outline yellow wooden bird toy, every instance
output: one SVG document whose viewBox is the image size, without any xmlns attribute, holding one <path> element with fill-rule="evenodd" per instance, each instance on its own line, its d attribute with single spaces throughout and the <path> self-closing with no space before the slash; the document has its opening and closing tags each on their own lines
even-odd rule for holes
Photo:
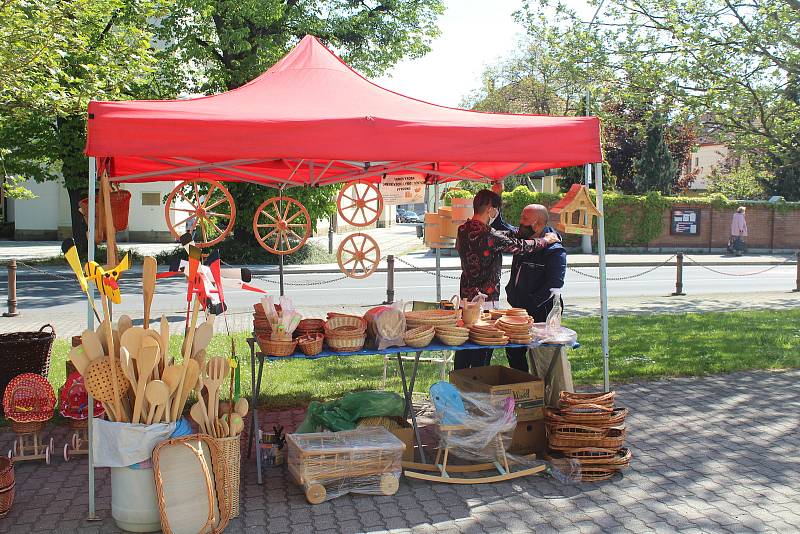
<svg viewBox="0 0 800 534">
<path fill-rule="evenodd" d="M 110 271 L 105 271 L 101 265 L 94 261 L 87 263 L 85 268 L 88 280 L 93 280 L 100 294 L 108 299 L 113 303 L 118 305 L 121 301 L 121 296 L 119 287 L 117 280 L 122 273 L 130 268 L 129 256 L 127 253 L 122 261 Z"/>
</svg>

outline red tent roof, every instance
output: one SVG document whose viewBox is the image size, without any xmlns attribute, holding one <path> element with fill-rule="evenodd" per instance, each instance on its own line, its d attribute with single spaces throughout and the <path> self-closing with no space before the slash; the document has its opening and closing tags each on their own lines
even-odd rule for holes
<svg viewBox="0 0 800 534">
<path fill-rule="evenodd" d="M 482 113 L 440 106 L 410 98 L 377 86 L 351 69 L 315 38 L 308 35 L 288 54 L 260 77 L 233 91 L 195 99 L 167 101 L 90 102 L 86 154 L 100 158 L 114 180 L 129 181 L 170 180 L 208 175 L 213 178 L 296 185 L 332 183 L 394 172 L 428 172 L 444 181 L 452 179 L 498 179 L 511 174 L 601 161 L 599 121 L 596 117 L 560 117 Z M 447 83 L 443 81 L 420 80 L 420 83 Z"/>
</svg>

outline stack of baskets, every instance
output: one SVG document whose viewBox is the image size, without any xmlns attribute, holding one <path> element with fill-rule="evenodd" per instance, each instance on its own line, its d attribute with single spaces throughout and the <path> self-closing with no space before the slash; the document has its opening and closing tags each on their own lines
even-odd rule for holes
<svg viewBox="0 0 800 534">
<path fill-rule="evenodd" d="M 461 317 L 461 310 L 447 310 L 435 309 L 433 310 L 426 310 L 405 312 L 406 324 L 408 328 L 414 328 L 422 326 L 440 327 L 445 326 L 456 326 Z"/>
<path fill-rule="evenodd" d="M 406 331 L 404 335 L 404 341 L 407 346 L 418 348 L 423 348 L 430 344 L 435 334 L 435 326 L 422 326 L 419 326 Z"/>
<path fill-rule="evenodd" d="M 300 321 L 294 332 L 294 337 L 300 337 L 309 334 L 324 334 L 325 322 L 323 319 L 311 318 L 305 318 Z"/>
<path fill-rule="evenodd" d="M 271 333 L 271 327 L 263 307 L 260 303 L 256 303 L 254 306 L 255 311 L 253 315 L 253 327 L 254 337 L 266 336 L 267 338 Z"/>
<path fill-rule="evenodd" d="M 12 459 L 4 457 L 0 457 L 0 518 L 4 517 L 8 514 L 12 507 L 15 495 L 15 477 Z"/>
<path fill-rule="evenodd" d="M 624 422 L 628 412 L 625 408 L 614 406 L 615 391 L 604 393 L 578 393 L 562 392 L 559 399 L 559 409 L 544 408 L 550 459 L 557 462 L 567 462 L 580 465 L 580 478 L 584 481 L 597 481 L 609 479 L 617 472 L 627 467 L 631 459 L 631 451 L 624 446 L 626 434 Z"/>
<path fill-rule="evenodd" d="M 450 346 L 456 346 L 464 344 L 469 338 L 469 329 L 465 327 L 451 326 L 436 326 L 435 329 L 436 337 L 444 344 Z"/>
<path fill-rule="evenodd" d="M 354 352 L 362 349 L 366 339 L 367 322 L 362 317 L 342 314 L 329 313 L 327 321 L 324 328 L 325 341 L 332 350 L 338 352 Z"/>
</svg>

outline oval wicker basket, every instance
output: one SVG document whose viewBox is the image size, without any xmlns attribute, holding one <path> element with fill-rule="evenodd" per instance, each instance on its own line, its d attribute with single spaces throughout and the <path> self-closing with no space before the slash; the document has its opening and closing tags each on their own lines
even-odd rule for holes
<svg viewBox="0 0 800 534">
<path fill-rule="evenodd" d="M 594 404 L 613 407 L 615 396 L 615 391 L 592 393 L 575 393 L 562 391 L 559 398 L 559 406 L 582 404 Z"/>
<path fill-rule="evenodd" d="M 320 333 L 324 332 L 325 326 L 325 321 L 321 319 L 311 318 L 301 319 L 295 331 L 298 337 L 305 334 L 318 332 Z"/>
<path fill-rule="evenodd" d="M 626 435 L 625 427 L 596 428 L 592 427 L 582 427 L 591 429 L 591 431 L 571 431 L 563 427 L 568 427 L 574 429 L 583 425 L 554 425 L 557 427 L 562 427 L 558 430 L 551 430 L 552 426 L 547 424 L 548 438 L 548 443 L 551 448 L 559 450 L 566 450 L 580 448 L 598 448 L 619 449 L 623 447 Z"/>
<path fill-rule="evenodd" d="M 28 434 L 41 431 L 45 426 L 45 421 L 18 422 L 11 420 L 11 425 L 12 431 L 18 434 Z"/>
<path fill-rule="evenodd" d="M 622 407 L 613 409 L 611 412 L 595 413 L 574 413 L 556 409 L 545 407 L 544 412 L 545 419 L 548 424 L 559 423 L 566 423 L 583 424 L 592 426 L 607 427 L 619 426 L 623 424 L 628 413 L 627 409 Z"/>
<path fill-rule="evenodd" d="M 297 339 L 299 349 L 307 356 L 314 356 L 322 352 L 323 346 L 324 335 L 320 333 L 312 333 L 308 334 L 304 334 Z"/>
<path fill-rule="evenodd" d="M 344 331 L 334 332 L 341 328 L 346 327 L 348 328 L 348 333 L 356 334 L 360 332 L 362 334 L 366 331 L 367 325 L 366 321 L 361 317 L 351 315 L 337 314 L 331 316 L 325 324 L 324 329 L 326 336 L 337 333 L 344 334 Z"/>
<path fill-rule="evenodd" d="M 355 352 L 361 350 L 364 346 L 366 339 L 366 334 L 362 334 L 359 336 L 349 336 L 325 335 L 325 341 L 331 349 L 336 352 Z"/>
<path fill-rule="evenodd" d="M 297 340 L 271 340 L 269 335 L 258 335 L 257 341 L 262 352 L 268 356 L 279 357 L 287 357 L 293 354 L 297 345 Z"/>
<path fill-rule="evenodd" d="M 405 333 L 404 338 L 406 345 L 416 348 L 423 348 L 430 344 L 434 337 L 435 333 L 434 327 L 431 326 L 427 327 L 420 327 L 409 330 Z"/>
</svg>

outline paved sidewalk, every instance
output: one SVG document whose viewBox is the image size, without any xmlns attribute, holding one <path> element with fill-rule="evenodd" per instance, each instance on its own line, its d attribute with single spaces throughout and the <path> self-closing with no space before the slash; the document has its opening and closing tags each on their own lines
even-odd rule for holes
<svg viewBox="0 0 800 534">
<path fill-rule="evenodd" d="M 693 379 L 687 378 L 617 386 L 618 402 L 632 410 L 626 424 L 633 457 L 631 468 L 609 481 L 591 484 L 562 484 L 544 475 L 489 485 L 449 485 L 402 479 L 397 496 L 348 495 L 311 507 L 283 468 L 267 469 L 264 487 L 256 484 L 254 459 L 243 459 L 242 516 L 230 523 L 226 533 L 288 533 L 433 532 L 478 534 L 499 532 L 634 533 L 667 532 L 767 532 L 792 533 L 800 531 L 800 459 L 796 453 L 800 443 L 800 388 L 800 370 L 780 372 L 747 372 Z M 110 516 L 110 478 L 108 469 L 97 469 L 98 523 L 87 523 L 86 459 L 66 463 L 56 458 L 52 466 L 31 462 L 16 465 L 17 495 L 12 512 L 0 522 L 0 532 L 73 533 L 119 533 Z M 299 421 L 302 411 L 272 413 L 267 426 L 280 418 L 285 424 Z M 52 431 L 58 450 L 65 441 L 64 428 Z M 9 448 L 13 435 L 6 431 L 0 435 L 0 447 Z"/>
</svg>

